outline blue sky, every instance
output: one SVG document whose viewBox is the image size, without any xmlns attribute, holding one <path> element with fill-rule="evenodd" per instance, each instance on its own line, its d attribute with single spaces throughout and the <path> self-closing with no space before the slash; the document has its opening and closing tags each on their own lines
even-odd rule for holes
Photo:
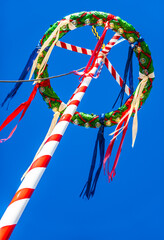
<svg viewBox="0 0 164 240">
<path fill-rule="evenodd" d="M 94 198 L 89 201 L 78 197 L 87 179 L 95 141 L 97 133 L 97 129 L 87 129 L 70 124 L 52 159 L 10 239 L 55 239 L 62 240 L 67 238 L 71 240 L 80 239 L 110 239 L 115 240 L 122 239 L 131 240 L 156 239 L 160 240 L 164 238 L 163 226 L 164 220 L 163 161 L 163 115 L 162 80 L 163 48 L 161 43 L 163 36 L 162 14 L 163 2 L 159 0 L 153 1 L 132 2 L 127 0 L 114 2 L 104 1 L 89 1 L 85 2 L 71 1 L 56 2 L 50 0 L 44 1 L 14 1 L 8 0 L 1 3 L 1 36 L 0 40 L 1 48 L 1 64 L 0 79 L 17 79 L 24 67 L 30 54 L 51 24 L 69 14 L 76 12 L 94 10 L 108 12 L 120 17 L 130 23 L 142 34 L 152 53 L 156 77 L 149 97 L 138 115 L 139 127 L 137 138 L 134 148 L 131 147 L 131 121 L 127 132 L 122 151 L 116 171 L 118 172 L 112 183 L 108 183 L 107 178 L 102 172 L 99 180 Z M 13 136 L 10 140 L 0 145 L 1 158 L 0 179 L 0 216 L 2 216 L 20 184 L 20 178 L 31 162 L 49 127 L 52 117 L 52 111 L 48 109 L 38 92 L 37 95 Z M 79 111 L 99 113 L 110 111 L 120 89 L 106 69 L 103 69 L 100 79 L 93 79 L 79 107 Z M 67 72 L 84 66 L 90 58 L 55 47 L 49 63 L 49 74 L 54 75 Z M 62 41 L 93 49 L 97 41 L 91 31 L 90 26 L 70 33 L 64 37 Z M 78 76 L 70 76 L 54 80 L 52 85 L 63 101 L 67 102 L 78 84 Z M 22 102 L 26 101 L 33 87 L 31 83 L 24 83 L 11 103 L 8 111 L 4 108 L 0 108 L 0 123 Z M 129 45 L 125 42 L 112 49 L 111 54 L 109 58 L 120 74 L 123 76 Z M 12 84 L 1 84 L 0 91 L 0 100 L 2 101 L 11 88 Z M 6 137 L 17 120 L 0 133 L 0 138 Z M 105 128 L 106 146 L 110 141 L 110 134 L 115 128 Z M 137 85 L 138 69 L 138 63 L 134 56 L 134 77 Z M 112 158 L 119 144 L 118 139 Z M 112 35 L 108 33 L 106 40 Z"/>
</svg>

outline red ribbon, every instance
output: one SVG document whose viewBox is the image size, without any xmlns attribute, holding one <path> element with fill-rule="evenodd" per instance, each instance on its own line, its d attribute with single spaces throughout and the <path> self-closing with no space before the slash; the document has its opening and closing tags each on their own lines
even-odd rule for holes
<svg viewBox="0 0 164 240">
<path fill-rule="evenodd" d="M 50 88 L 51 87 L 50 82 L 50 80 L 48 79 L 46 80 L 45 80 L 39 83 L 39 87 L 46 87 Z"/>
<path fill-rule="evenodd" d="M 39 85 L 37 83 L 34 87 L 34 88 L 30 95 L 29 99 L 25 102 L 19 105 L 6 119 L 2 124 L 0 127 L 0 131 L 6 127 L 21 111 L 23 111 L 19 120 L 18 123 L 20 122 L 24 115 L 31 103 L 35 96 Z M 16 129 L 18 124 L 17 124 L 11 132 L 7 139 L 1 139 L 0 142 L 1 143 L 7 140 L 12 136 Z"/>
<path fill-rule="evenodd" d="M 87 65 L 84 70 L 83 74 L 80 76 L 79 80 L 82 79 L 80 82 L 79 87 L 78 85 L 77 90 L 80 86 L 82 82 L 82 81 L 88 72 L 93 68 L 98 55 L 101 49 L 106 33 L 108 29 L 108 25 L 107 28 L 106 26 L 102 34 L 102 35 L 98 41 L 94 50 L 90 58 L 88 63 L 87 64 Z M 74 93 L 70 99 L 71 100 L 74 96 L 75 95 Z M 93 76 L 90 72 L 89 76 L 90 74 L 90 77 L 94 77 Z M 79 74 L 75 71 L 74 73 L 78 75 Z"/>
<path fill-rule="evenodd" d="M 122 148 L 122 147 L 126 133 L 128 126 L 127 122 L 128 116 L 122 121 L 120 119 L 120 121 L 117 126 L 116 129 L 114 136 L 109 145 L 106 151 L 105 157 L 103 163 L 104 171 L 106 168 L 108 177 L 109 182 L 113 180 L 114 176 L 116 175 L 116 171 L 115 171 L 120 155 Z M 113 166 L 111 172 L 109 170 L 109 165 L 110 161 L 109 160 L 111 155 L 115 140 L 116 140 L 116 135 L 118 134 L 118 130 L 120 129 L 123 124 L 124 122 L 124 126 L 125 128 L 123 130 L 121 141 L 118 149 L 117 152 Z M 107 168 L 106 165 L 106 161 L 107 163 Z"/>
</svg>

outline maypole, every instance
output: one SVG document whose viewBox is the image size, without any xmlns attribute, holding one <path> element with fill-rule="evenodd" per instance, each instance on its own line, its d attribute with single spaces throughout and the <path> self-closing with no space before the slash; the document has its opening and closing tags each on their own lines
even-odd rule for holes
<svg viewBox="0 0 164 240">
<path fill-rule="evenodd" d="M 116 168 L 120 155 L 126 133 L 131 116 L 133 117 L 132 132 L 132 147 L 134 144 L 138 129 L 138 120 L 137 113 L 144 103 L 149 95 L 155 75 L 154 74 L 154 69 L 150 50 L 144 39 L 140 34 L 133 26 L 120 18 L 108 13 L 93 11 L 87 12 L 74 13 L 53 24 L 46 32 L 36 48 L 32 53 L 19 79 L 15 86 L 7 96 L 2 104 L 3 106 L 6 101 L 14 96 L 31 69 L 30 80 L 36 83 L 27 101 L 20 104 L 6 119 L 0 127 L 0 131 L 22 112 L 19 122 L 21 120 L 36 94 L 38 89 L 47 105 L 55 114 L 49 130 L 33 161 L 23 176 L 23 180 L 21 184 L 1 219 L 0 224 L 0 240 L 8 240 L 41 178 L 70 122 L 76 125 L 88 128 L 99 128 L 94 150 L 90 169 L 88 179 L 80 195 L 89 199 L 94 194 L 96 186 L 102 166 L 107 173 L 109 182 L 113 179 L 116 173 Z M 48 73 L 48 60 L 55 45 L 76 52 L 91 55 L 90 59 L 83 72 L 73 71 L 65 75 L 72 73 L 80 76 L 81 82 L 66 105 L 56 93 L 51 86 L 50 79 Z M 106 65 L 109 71 L 122 88 L 115 102 L 116 103 L 120 98 L 121 102 L 120 107 L 116 110 L 98 115 L 92 113 L 90 114 L 76 111 L 76 110 L 84 95 L 93 77 L 98 78 L 101 72 L 103 65 Z M 101 38 L 96 32 L 95 36 L 99 39 L 94 50 L 85 49 L 77 46 L 59 41 L 64 35 L 70 31 L 87 25 L 94 26 L 100 26 L 104 28 Z M 122 79 L 107 58 L 107 54 L 116 43 L 124 41 L 123 39 L 128 41 L 129 47 L 127 60 L 125 65 L 124 76 Z M 139 82 L 135 92 L 133 85 L 133 67 L 132 62 L 134 52 L 139 62 Z M 116 125 L 115 131 L 109 135 L 113 135 L 105 154 L 105 149 L 104 128 L 113 126 Z M 116 138 L 122 132 L 122 136 L 112 168 L 109 163 Z M 108 29 L 114 30 L 115 34 L 102 51 L 101 50 L 106 33 Z M 97 171 L 95 171 L 98 144 L 100 149 L 100 162 Z M 10 134 L 8 138 L 0 140 L 2 142 L 10 138 L 16 129 L 17 124 Z M 131 96 L 123 103 L 124 93 Z M 31 79 L 34 72 L 34 80 Z M 117 42 L 120 37 L 124 38 Z M 60 120 L 56 123 L 60 115 Z M 129 87 L 126 85 L 129 81 Z"/>
<path fill-rule="evenodd" d="M 112 47 L 120 37 L 120 36 L 117 32 L 103 50 L 99 54 L 95 61 L 94 65 L 88 73 L 83 75 L 83 79 L 81 83 L 73 95 L 70 99 L 68 105 L 59 121 L 54 128 L 50 136 L 45 143 L 43 147 L 33 163 L 29 169 L 25 177 L 13 198 L 4 214 L 1 219 L 0 224 L 0 240 L 8 240 L 11 234 L 19 220 L 34 191 L 40 180 L 60 141 L 70 121 L 73 116 L 87 89 L 92 79 L 104 57 L 108 54 Z"/>
</svg>

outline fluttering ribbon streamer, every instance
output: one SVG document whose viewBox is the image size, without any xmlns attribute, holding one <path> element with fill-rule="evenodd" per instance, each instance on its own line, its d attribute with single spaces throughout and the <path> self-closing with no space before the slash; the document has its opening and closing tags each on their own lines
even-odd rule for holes
<svg viewBox="0 0 164 240">
<path fill-rule="evenodd" d="M 11 132 L 9 136 L 5 139 L 1 139 L 0 142 L 0 143 L 4 142 L 10 138 L 11 138 L 11 137 L 15 131 L 19 122 L 20 122 L 24 115 L 31 103 L 35 96 L 39 85 L 37 84 L 36 84 L 33 89 L 33 90 L 30 95 L 28 100 L 25 102 L 19 105 L 6 119 L 2 124 L 0 127 L 0 131 L 6 127 L 10 122 L 18 116 L 18 114 L 22 112 L 21 116 L 17 124 Z"/>
<path fill-rule="evenodd" d="M 19 80 L 24 80 L 26 77 L 32 66 L 35 59 L 38 54 L 41 47 L 40 42 L 33 51 L 29 58 L 27 63 L 22 72 L 19 78 Z M 8 94 L 4 100 L 1 105 L 3 107 L 7 100 L 9 99 L 11 100 L 15 95 L 22 84 L 22 82 L 17 82 L 19 83 L 16 83 L 14 87 Z"/>
<path fill-rule="evenodd" d="M 121 92 L 121 106 L 122 106 L 124 95 L 125 87 L 125 85 L 127 81 L 128 72 L 129 74 L 129 85 L 131 92 L 132 95 L 134 91 L 133 82 L 133 73 L 132 62 L 133 54 L 133 50 L 132 46 L 129 46 L 128 57 L 127 62 L 125 68 L 124 76 L 123 80 L 124 80 L 123 86 Z"/>
<path fill-rule="evenodd" d="M 104 156 L 105 150 L 105 146 L 104 129 L 104 124 L 105 114 L 101 114 L 99 117 L 99 119 L 101 123 L 101 125 L 98 132 L 97 137 L 95 144 L 92 160 L 92 161 L 89 173 L 88 179 L 80 195 L 80 198 L 83 194 L 83 199 L 85 195 L 88 199 L 94 195 L 98 179 L 102 168 Z M 92 181 L 94 170 L 95 169 L 97 154 L 98 144 L 99 142 L 100 160 L 99 166 L 95 174 L 95 176 L 93 182 Z M 84 191 L 85 189 L 85 193 Z"/>
<path fill-rule="evenodd" d="M 83 198 L 85 195 L 89 200 L 90 196 L 93 196 L 95 191 L 96 186 L 99 176 L 102 166 L 103 163 L 105 142 L 103 135 L 102 135 L 104 132 L 103 120 L 101 119 L 105 117 L 103 114 L 100 118 L 102 122 L 102 124 L 99 130 L 96 141 L 93 155 L 92 160 L 91 166 L 87 183 L 85 185 L 80 195 L 80 198 L 83 194 Z M 101 49 L 106 33 L 108 29 L 108 24 L 106 24 L 105 28 L 100 38 L 97 43 L 92 55 L 84 71 L 83 76 L 84 77 L 87 73 L 88 69 L 91 70 L 95 63 L 95 61 Z M 98 143 L 99 141 L 100 149 L 100 165 L 96 173 L 95 178 L 93 182 L 92 187 L 91 186 L 92 179 L 95 166 L 96 162 L 97 150 Z M 105 54 L 104 57 L 106 57 Z M 86 188 L 86 190 L 84 189 Z M 85 192 L 83 191 L 85 190 Z M 83 193 L 84 192 L 84 195 Z"/>
<path fill-rule="evenodd" d="M 124 120 L 125 121 L 120 121 L 117 126 L 115 131 L 114 136 L 111 141 L 106 151 L 104 161 L 103 159 L 104 172 L 106 168 L 107 171 L 107 173 L 109 182 L 114 179 L 112 178 L 115 176 L 116 172 L 115 170 L 119 159 L 122 148 L 123 143 L 126 133 L 128 125 L 126 127 L 127 119 L 126 117 Z M 116 138 L 117 133 L 119 129 L 120 129 L 124 122 L 124 126 L 126 126 L 123 130 L 123 132 L 120 144 L 118 149 L 117 152 L 113 166 L 111 171 L 109 171 L 109 167 L 110 159 L 109 161 L 112 151 Z M 106 163 L 107 163 L 107 167 L 106 167 Z"/>
<path fill-rule="evenodd" d="M 139 107 L 139 105 L 141 97 L 143 90 L 145 87 L 149 78 L 154 78 L 155 76 L 154 72 L 149 74 L 148 76 L 147 74 L 147 76 L 139 72 L 139 79 L 141 79 L 141 80 L 135 92 L 135 94 L 131 105 L 131 110 L 132 108 L 134 109 L 133 125 L 132 128 L 132 148 L 134 145 L 137 134 L 138 128 L 138 122 L 137 115 Z M 131 115 L 133 111 L 132 112 L 132 109 L 129 114 L 130 114 L 131 117 Z M 130 117 L 128 117 L 128 119 L 129 121 Z"/>
<path fill-rule="evenodd" d="M 137 115 L 140 103 L 140 98 L 141 100 L 142 93 L 146 85 L 149 78 L 151 78 L 150 79 L 155 77 L 154 72 L 147 75 L 143 75 L 145 74 L 139 73 L 139 76 L 140 82 L 138 85 L 134 94 L 133 100 L 132 100 L 131 104 L 120 120 L 114 132 L 109 135 L 114 135 L 107 149 L 103 163 L 104 169 L 105 170 L 107 164 L 107 172 L 109 181 L 112 180 L 115 175 L 115 169 L 117 165 L 118 161 L 121 151 L 123 143 L 128 126 L 129 121 L 132 114 L 134 114 L 132 128 L 132 148 L 134 145 L 137 134 L 138 128 L 138 122 Z M 117 137 L 121 132 L 123 132 L 122 137 L 116 156 L 113 167 L 110 173 L 109 168 L 109 161 L 115 140 Z M 124 122 L 124 126 L 122 128 L 122 126 Z"/>
<path fill-rule="evenodd" d="M 103 61 L 101 62 L 103 62 L 107 55 L 106 53 L 100 52 L 100 51 L 102 47 L 103 43 L 106 33 L 109 28 L 109 23 L 107 22 L 104 29 L 102 34 L 97 43 L 95 48 L 87 65 L 86 66 L 86 67 L 83 72 L 79 72 L 75 71 L 73 73 L 82 77 L 79 78 L 84 78 L 84 76 L 87 76 L 89 71 L 89 75 L 93 78 L 97 78 L 97 75 L 99 75 L 102 69 L 103 65 L 102 66 L 101 68 L 101 63 L 99 67 L 99 71 L 93 75 L 92 73 L 92 76 L 90 72 L 93 67 L 94 67 L 96 59 L 97 58 L 99 54 L 103 55 Z M 93 76 L 96 75 L 95 77 Z"/>
<path fill-rule="evenodd" d="M 75 29 L 75 26 L 71 23 L 69 19 L 64 19 L 66 20 L 61 21 L 56 28 L 52 33 L 50 37 L 45 41 L 41 48 L 39 53 L 36 57 L 32 67 L 29 79 L 31 79 L 31 78 L 33 74 L 35 69 L 36 69 L 38 61 L 38 59 L 41 53 L 45 50 L 47 51 L 47 53 L 44 58 L 39 69 L 39 71 L 37 77 L 38 78 L 39 78 L 45 67 L 47 63 L 51 53 L 55 45 L 59 39 L 60 29 L 61 28 L 66 25 L 68 24 L 70 29 Z M 53 44 L 49 47 L 50 42 L 53 40 L 54 38 L 54 40 Z"/>
<path fill-rule="evenodd" d="M 128 72 L 129 74 L 129 87 L 132 95 L 134 91 L 133 82 L 133 72 L 132 63 L 133 51 L 133 47 L 130 45 L 129 47 L 128 56 L 124 72 L 123 83 L 121 90 L 113 106 L 113 109 L 116 104 L 120 96 L 121 100 L 121 102 L 120 106 L 122 106 L 123 102 L 124 95 L 126 83 L 127 81 Z"/>
<path fill-rule="evenodd" d="M 133 63 L 132 65 L 133 51 L 134 47 L 139 43 L 144 41 L 143 37 L 140 36 L 138 40 L 134 43 L 129 46 L 128 56 L 125 68 L 123 80 L 124 80 L 121 91 L 120 92 L 113 106 L 114 109 L 114 107 L 117 102 L 120 96 L 121 100 L 121 102 L 120 106 L 122 106 L 123 102 L 124 95 L 126 83 L 127 81 L 128 72 L 129 74 L 129 87 L 132 95 L 134 91 L 133 80 Z"/>
<path fill-rule="evenodd" d="M 74 28 L 73 24 L 68 20 L 63 20 L 58 26 L 47 40 L 40 49 L 40 51 L 38 52 L 42 53 L 42 51 L 46 49 L 47 53 L 44 59 L 43 60 L 38 73 L 38 78 L 39 78 L 46 65 L 52 51 L 52 50 L 59 38 L 60 28 L 67 24 L 69 24 L 70 29 L 71 28 Z M 17 109 L 15 109 L 13 113 L 9 115 L 5 121 L 4 121 L 0 127 L 0 131 L 7 125 L 22 111 L 24 111 L 23 112 L 19 120 L 19 122 L 20 122 L 24 115 L 31 102 L 35 96 L 39 85 L 37 84 L 36 84 L 27 102 L 22 103 Z M 104 37 L 105 39 L 106 31 L 108 30 L 108 26 L 106 24 L 106 26 L 101 37 L 98 42 L 88 63 L 84 71 L 84 74 L 82 78 L 83 79 L 85 75 L 89 71 L 91 70 L 95 63 L 97 57 L 100 51 L 101 47 L 103 43 Z M 29 79 L 31 79 L 39 57 L 39 54 L 36 55 L 34 61 L 32 61 L 33 66 L 32 67 Z M 7 140 L 12 136 L 15 131 L 17 127 L 17 125 L 16 125 L 8 137 L 9 138 L 3 139 L 1 139 L 0 142 L 1 143 Z M 50 42 L 54 37 L 55 39 L 51 47 L 48 46 Z"/>
<path fill-rule="evenodd" d="M 48 60 L 53 48 L 57 41 L 58 41 L 59 37 L 60 28 L 64 26 L 65 24 L 69 24 L 70 29 L 71 28 L 74 28 L 73 24 L 71 24 L 69 20 L 63 20 L 54 31 L 54 32 L 51 36 L 43 45 L 40 50 L 40 53 L 42 53 L 42 51 L 46 49 L 47 51 L 47 53 L 41 64 L 40 69 L 38 73 L 38 78 L 39 78 Z M 20 106 L 13 111 L 2 124 L 0 127 L 0 131 L 6 126 L 22 111 L 23 111 L 18 123 L 20 122 L 24 115 L 31 102 L 35 96 L 39 85 L 37 84 L 36 84 L 28 100 L 20 105 Z M 106 32 L 108 29 L 108 25 L 106 25 L 106 26 L 101 37 L 96 46 L 94 51 L 84 71 L 84 75 L 82 76 L 82 80 L 84 77 L 86 73 L 91 70 L 95 63 L 97 57 L 100 51 L 101 47 L 103 43 L 104 37 L 105 39 Z M 35 66 L 36 68 L 36 63 L 38 59 L 39 55 L 38 53 L 33 62 L 32 60 L 33 65 L 31 71 L 29 79 L 32 77 Z M 11 132 L 9 136 L 5 139 L 1 139 L 0 142 L 1 143 L 7 140 L 12 136 L 16 129 L 18 124 L 17 124 Z M 54 37 L 55 39 L 53 43 L 49 49 L 49 46 L 48 46 L 50 42 Z"/>
<path fill-rule="evenodd" d="M 98 58 L 98 54 L 99 54 L 102 47 L 103 43 L 106 33 L 109 28 L 109 23 L 107 22 L 104 29 L 102 34 L 96 45 L 95 49 L 94 50 L 88 63 L 87 64 L 86 69 L 85 67 L 83 76 L 85 76 L 89 70 L 90 71 L 92 69 L 95 63 L 97 56 Z"/>
</svg>

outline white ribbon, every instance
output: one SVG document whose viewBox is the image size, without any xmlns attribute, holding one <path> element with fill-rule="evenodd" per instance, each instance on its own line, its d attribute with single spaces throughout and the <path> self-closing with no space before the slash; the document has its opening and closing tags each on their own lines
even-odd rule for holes
<svg viewBox="0 0 164 240">
<path fill-rule="evenodd" d="M 134 145 L 138 129 L 138 125 L 137 114 L 138 110 L 141 97 L 142 92 L 146 85 L 149 78 L 153 78 L 155 77 L 154 72 L 148 75 L 145 75 L 139 72 L 139 78 L 142 79 L 139 84 L 137 88 L 131 105 L 132 109 L 131 113 L 130 111 L 131 115 L 134 109 L 135 112 L 134 117 L 133 119 L 132 134 L 132 148 Z"/>
<path fill-rule="evenodd" d="M 53 48 L 59 39 L 60 28 L 64 27 L 63 26 L 68 24 L 68 25 L 71 30 L 76 28 L 75 27 L 72 23 L 71 23 L 69 19 L 67 19 L 62 21 L 61 21 L 54 31 L 52 32 L 50 36 L 44 43 L 41 48 L 39 53 L 34 61 L 31 71 L 30 75 L 29 80 L 31 79 L 37 65 L 38 59 L 39 57 L 45 49 L 45 48 L 49 46 L 50 42 L 54 39 L 52 38 L 56 39 L 54 41 L 48 50 L 46 55 L 43 60 L 39 68 L 39 72 L 38 73 L 37 78 L 39 78 L 41 73 L 43 72 L 45 67 L 47 63 L 51 53 L 53 49 Z"/>
<path fill-rule="evenodd" d="M 139 72 L 139 78 L 142 79 L 138 85 L 135 91 L 135 93 L 132 101 L 131 106 L 129 110 L 120 121 L 122 122 L 127 118 L 126 124 L 122 127 L 116 131 L 116 130 L 111 134 L 109 135 L 114 135 L 117 131 L 118 133 L 112 140 L 116 138 L 123 130 L 128 124 L 131 116 L 134 110 L 134 115 L 132 127 L 132 148 L 134 145 L 137 134 L 138 128 L 138 123 L 137 114 L 140 102 L 141 96 L 142 93 L 146 85 L 149 78 L 153 78 L 155 77 L 154 72 L 148 75 L 145 75 Z"/>
</svg>

